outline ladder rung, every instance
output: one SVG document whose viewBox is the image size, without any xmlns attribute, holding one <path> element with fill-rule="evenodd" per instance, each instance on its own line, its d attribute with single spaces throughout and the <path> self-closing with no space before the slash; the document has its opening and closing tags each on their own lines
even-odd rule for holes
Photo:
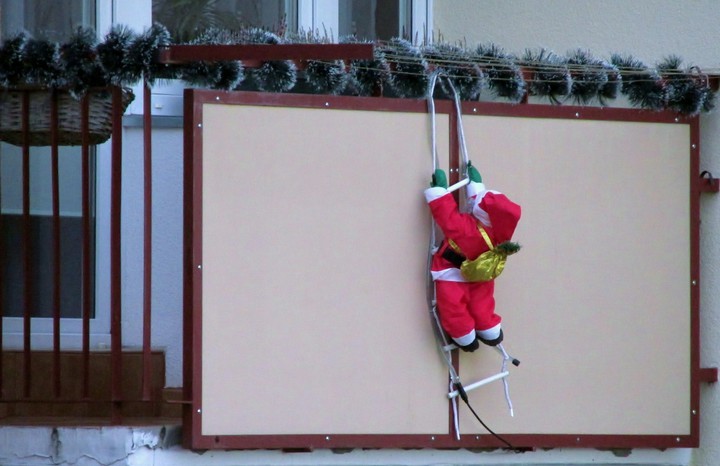
<svg viewBox="0 0 720 466">
<path fill-rule="evenodd" d="M 463 387 L 466 392 L 470 391 L 497 380 L 503 379 L 509 375 L 509 371 L 504 371 L 476 382 Z M 448 393 L 448 398 L 452 399 L 453 398 L 458 397 L 459 393 L 458 389 Z"/>
</svg>

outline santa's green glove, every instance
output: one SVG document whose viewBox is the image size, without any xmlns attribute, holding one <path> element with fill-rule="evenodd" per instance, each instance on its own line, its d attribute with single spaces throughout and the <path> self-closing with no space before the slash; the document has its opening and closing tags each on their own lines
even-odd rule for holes
<svg viewBox="0 0 720 466">
<path fill-rule="evenodd" d="M 469 162 L 467 167 L 468 175 L 471 181 L 473 182 L 482 183 L 482 178 L 478 170 L 473 166 L 471 162 Z"/>
<path fill-rule="evenodd" d="M 447 188 L 448 186 L 447 179 L 446 175 L 444 171 L 440 169 L 436 169 L 432 176 L 431 187 L 438 187 Z"/>
</svg>

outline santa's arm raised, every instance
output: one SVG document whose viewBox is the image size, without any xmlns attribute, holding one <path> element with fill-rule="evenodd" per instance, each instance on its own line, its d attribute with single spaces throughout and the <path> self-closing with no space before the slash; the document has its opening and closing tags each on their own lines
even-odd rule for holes
<svg viewBox="0 0 720 466">
<path fill-rule="evenodd" d="M 424 193 L 434 219 L 447 238 L 460 239 L 470 232 L 474 235 L 477 230 L 476 221 L 469 215 L 460 213 L 456 202 L 450 191 L 448 190 L 447 179 L 443 170 L 437 169 L 432 176 L 431 187 L 426 189 Z M 468 186 L 468 189 L 478 189 L 474 186 Z M 474 185 L 479 183 L 471 181 L 469 185 Z"/>
</svg>

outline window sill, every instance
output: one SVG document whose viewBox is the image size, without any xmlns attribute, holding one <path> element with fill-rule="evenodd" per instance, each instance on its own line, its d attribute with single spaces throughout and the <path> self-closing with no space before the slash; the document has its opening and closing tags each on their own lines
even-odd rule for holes
<svg viewBox="0 0 720 466">
<path fill-rule="evenodd" d="M 183 128 L 183 116 L 165 116 L 153 115 L 151 118 L 151 122 L 152 128 Z M 141 128 L 144 126 L 143 115 L 136 115 L 124 115 L 122 123 L 124 128 Z"/>
</svg>

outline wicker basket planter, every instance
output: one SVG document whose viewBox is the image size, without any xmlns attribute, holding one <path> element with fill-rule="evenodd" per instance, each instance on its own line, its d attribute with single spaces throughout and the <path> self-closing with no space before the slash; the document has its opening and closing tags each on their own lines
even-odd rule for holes
<svg viewBox="0 0 720 466">
<path fill-rule="evenodd" d="M 22 117 L 23 93 L 29 93 L 29 124 L 28 145 L 33 146 L 51 146 L 51 109 L 52 95 L 50 90 L 42 89 L 21 90 L 17 89 L 7 89 L 0 92 L 0 140 L 18 146 L 23 146 Z M 82 109 L 81 101 L 74 98 L 66 91 L 57 91 L 58 109 L 58 144 L 63 146 L 82 145 L 81 121 Z M 88 94 L 89 104 L 89 144 L 99 144 L 108 140 L 112 132 L 112 94 L 109 90 L 93 91 Z M 122 88 L 122 114 L 135 97 L 130 89 Z"/>
</svg>

